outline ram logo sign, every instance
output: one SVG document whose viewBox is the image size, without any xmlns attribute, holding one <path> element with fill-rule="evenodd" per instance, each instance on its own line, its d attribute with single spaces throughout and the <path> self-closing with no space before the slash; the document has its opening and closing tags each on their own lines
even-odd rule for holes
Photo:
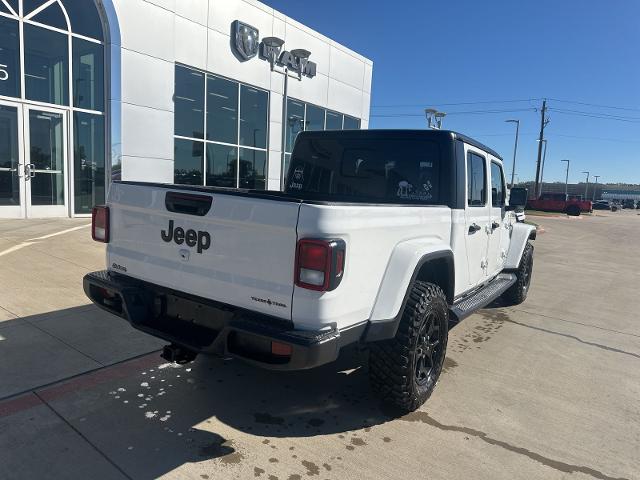
<svg viewBox="0 0 640 480">
<path fill-rule="evenodd" d="M 235 39 L 235 48 L 238 54 L 245 60 L 249 60 L 253 58 L 258 54 L 259 46 L 259 33 L 258 29 L 237 20 L 233 24 L 233 28 Z"/>
</svg>

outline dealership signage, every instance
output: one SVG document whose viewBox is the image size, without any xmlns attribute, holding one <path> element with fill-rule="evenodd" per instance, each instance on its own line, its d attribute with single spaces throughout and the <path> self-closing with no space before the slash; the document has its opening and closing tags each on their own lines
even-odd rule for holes
<svg viewBox="0 0 640 480">
<path fill-rule="evenodd" d="M 305 58 L 298 57 L 289 51 L 283 50 L 281 46 L 268 45 L 259 41 L 259 33 L 258 29 L 240 21 L 236 20 L 233 24 L 234 40 L 233 44 L 238 55 L 244 60 L 249 60 L 260 54 L 260 58 L 269 61 L 273 66 L 278 65 L 311 78 L 316 76 L 317 70 L 317 64 Z"/>
</svg>

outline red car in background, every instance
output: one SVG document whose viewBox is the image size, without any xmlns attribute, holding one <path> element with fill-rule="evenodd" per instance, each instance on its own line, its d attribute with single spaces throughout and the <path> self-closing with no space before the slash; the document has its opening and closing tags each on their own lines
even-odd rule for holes
<svg viewBox="0 0 640 480">
<path fill-rule="evenodd" d="M 566 195 L 561 193 L 543 193 L 539 198 L 529 200 L 526 208 L 530 209 L 544 211 L 565 213 L 572 216 L 579 216 L 582 212 L 589 213 L 593 211 L 593 205 L 591 201 L 584 200 L 578 196 L 571 196 L 567 199 Z"/>
</svg>

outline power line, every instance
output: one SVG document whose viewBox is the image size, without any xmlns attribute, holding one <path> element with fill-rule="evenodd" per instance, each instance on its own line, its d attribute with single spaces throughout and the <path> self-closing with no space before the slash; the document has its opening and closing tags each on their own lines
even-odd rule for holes
<svg viewBox="0 0 640 480">
<path fill-rule="evenodd" d="M 532 98 L 530 99 L 511 100 L 493 101 L 483 101 L 469 102 L 447 103 L 435 103 L 427 102 L 420 104 L 411 104 L 379 105 L 373 105 L 372 108 L 407 108 L 416 107 L 423 108 L 427 105 L 438 106 L 436 107 L 453 106 L 473 105 L 492 104 L 517 103 L 527 102 L 534 101 L 542 100 L 538 98 Z"/>
<path fill-rule="evenodd" d="M 485 110 L 465 111 L 451 112 L 447 112 L 447 116 L 468 114 L 469 115 L 491 114 L 506 113 L 520 112 L 527 111 L 536 111 L 536 108 L 524 108 L 522 109 L 505 109 Z M 385 118 L 392 118 L 415 117 L 424 117 L 424 113 L 392 113 L 388 114 L 374 114 L 370 117 Z"/>
<path fill-rule="evenodd" d="M 606 114 L 599 113 L 595 112 L 589 112 L 574 110 L 567 109 L 549 108 L 549 110 L 560 114 L 577 116 L 610 120 L 627 122 L 630 123 L 640 123 L 640 117 L 628 117 Z"/>
<path fill-rule="evenodd" d="M 640 112 L 640 108 L 625 107 L 605 105 L 601 104 L 597 104 L 582 102 L 577 101 L 565 100 L 553 98 L 549 98 L 549 100 L 557 102 L 573 104 L 601 108 L 605 108 L 618 110 L 631 111 Z"/>
</svg>

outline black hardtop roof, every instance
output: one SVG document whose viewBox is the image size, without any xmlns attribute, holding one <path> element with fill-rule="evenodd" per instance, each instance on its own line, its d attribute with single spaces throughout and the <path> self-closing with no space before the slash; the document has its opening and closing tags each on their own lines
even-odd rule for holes
<svg viewBox="0 0 640 480">
<path fill-rule="evenodd" d="M 428 138 L 441 141 L 446 140 L 454 141 L 460 140 L 479 149 L 484 151 L 501 160 L 503 160 L 500 154 L 478 141 L 461 133 L 449 130 L 404 129 L 365 129 L 363 130 L 345 130 L 339 131 L 335 130 L 321 131 L 305 131 L 299 133 L 299 138 L 312 137 L 333 137 L 337 136 L 354 137 L 365 137 L 373 135 L 380 138 L 401 136 L 405 137 Z"/>
</svg>

